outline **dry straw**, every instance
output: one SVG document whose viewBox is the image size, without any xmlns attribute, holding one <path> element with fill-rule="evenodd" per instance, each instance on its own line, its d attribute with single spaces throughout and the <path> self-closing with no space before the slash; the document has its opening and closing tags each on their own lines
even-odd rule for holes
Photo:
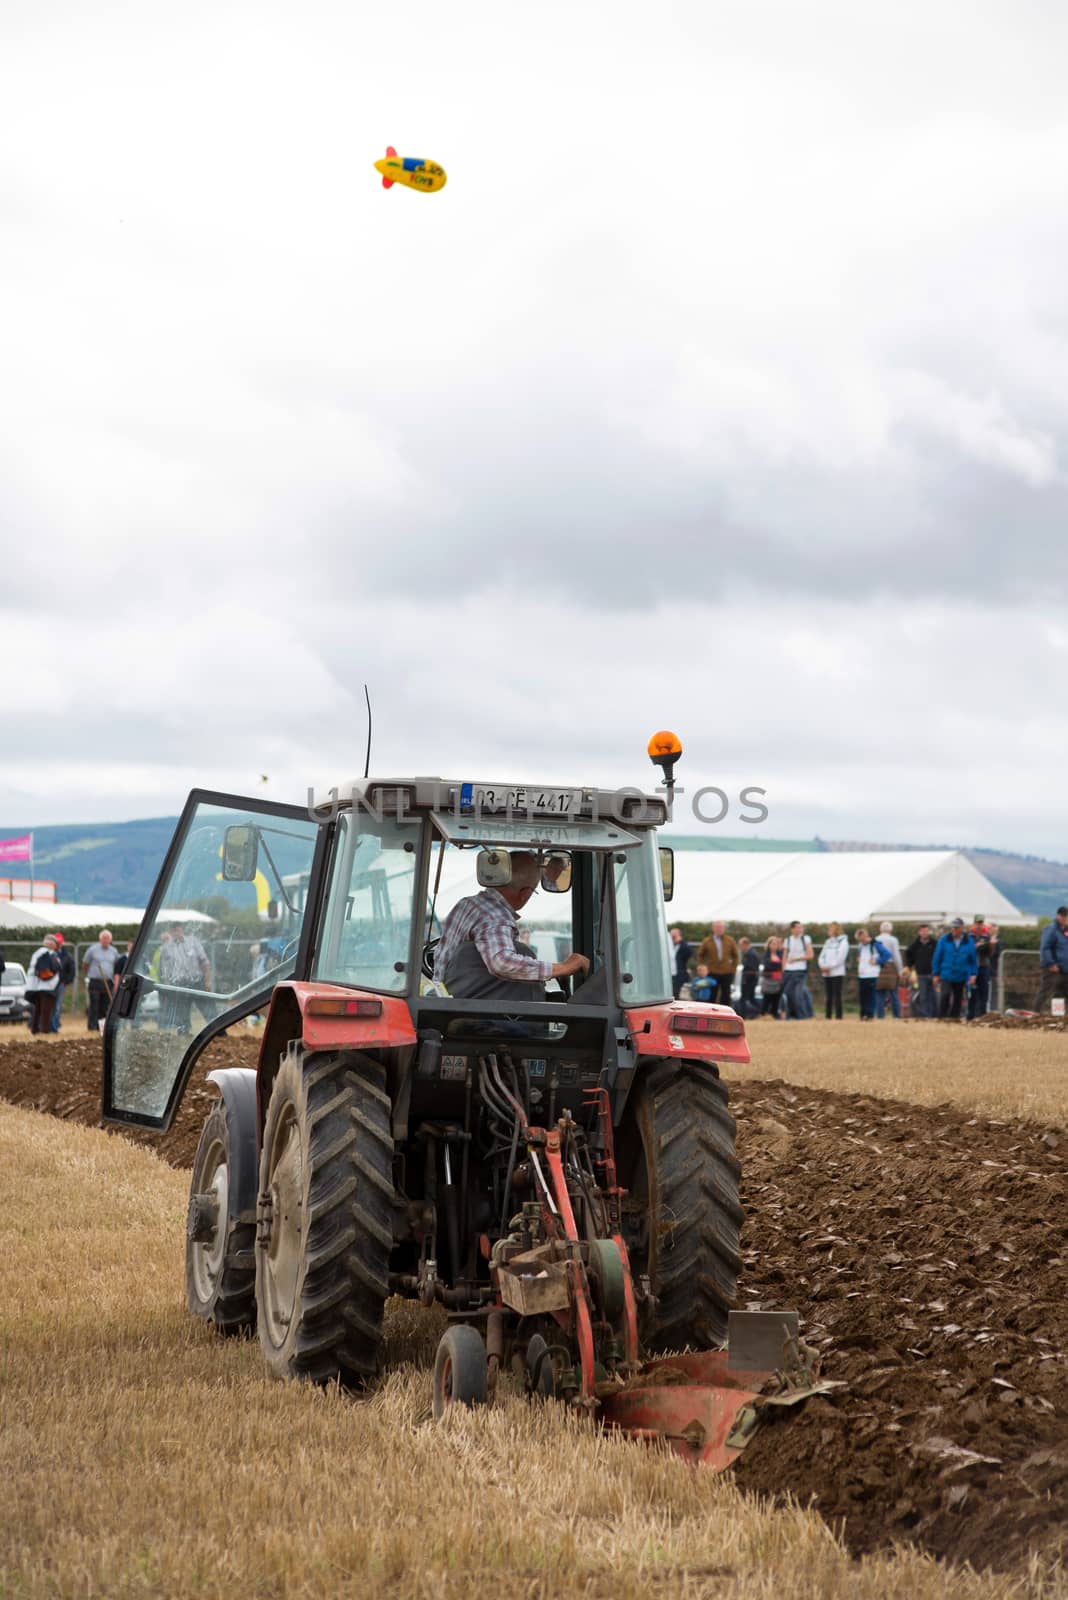
<svg viewBox="0 0 1068 1600">
<path fill-rule="evenodd" d="M 238 1594 L 281 1600 L 389 1595 L 400 1600 L 449 1600 L 481 1587 L 496 1597 L 625 1600 L 709 1596 L 743 1599 L 1002 1600 L 1057 1591 L 1055 1582 L 950 1572 L 911 1552 L 852 1562 L 816 1515 L 794 1507 L 772 1509 L 740 1495 L 729 1477 L 714 1477 L 640 1445 L 605 1437 L 555 1406 L 533 1407 L 520 1398 L 438 1427 L 425 1420 L 430 1378 L 425 1365 L 437 1328 L 406 1306 L 390 1321 L 390 1358 L 414 1357 L 366 1400 L 266 1380 L 255 1342 L 221 1342 L 186 1317 L 181 1288 L 186 1177 L 125 1140 L 0 1104 L 0 1205 L 5 1243 L 0 1259 L 2 1322 L 0 1596 L 228 1600 Z"/>
<path fill-rule="evenodd" d="M 752 1057 L 750 1068 L 730 1068 L 726 1078 L 780 1079 L 808 1087 L 898 1099 L 920 1105 L 950 1104 L 996 1118 L 1021 1118 L 1046 1124 L 1068 1125 L 1068 1033 L 1028 1032 L 924 1021 L 900 1021 L 889 1018 L 865 1023 L 854 1021 L 753 1022 L 748 1028 Z"/>
</svg>

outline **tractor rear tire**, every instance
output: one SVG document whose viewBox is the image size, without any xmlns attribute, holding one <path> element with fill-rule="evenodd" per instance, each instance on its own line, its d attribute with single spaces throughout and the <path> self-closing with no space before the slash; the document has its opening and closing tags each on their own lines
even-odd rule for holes
<svg viewBox="0 0 1068 1600">
<path fill-rule="evenodd" d="M 262 1144 L 256 1260 L 257 1326 L 268 1367 L 275 1376 L 357 1387 L 376 1374 L 393 1236 L 393 1143 L 385 1067 L 356 1052 L 310 1053 L 294 1042 L 283 1057 L 271 1091 Z"/>
<path fill-rule="evenodd" d="M 236 1184 L 236 1168 L 241 1155 L 233 1147 L 240 1134 L 221 1099 L 214 1104 L 205 1121 L 194 1159 L 187 1224 L 185 1271 L 187 1307 L 192 1314 L 210 1323 L 222 1334 L 241 1334 L 254 1329 L 256 1316 L 255 1283 L 255 1225 L 250 1221 L 240 1222 L 230 1215 L 231 1188 Z M 245 1160 L 255 1162 L 254 1142 L 245 1154 Z"/>
<path fill-rule="evenodd" d="M 735 1305 L 740 1262 L 740 1228 L 745 1215 L 739 1202 L 740 1165 L 735 1154 L 735 1124 L 727 1109 L 727 1088 L 708 1065 L 670 1059 L 650 1068 L 640 1088 L 635 1111 L 640 1143 L 630 1175 L 631 1202 L 645 1207 L 645 1261 L 639 1253 L 631 1258 L 635 1272 L 647 1271 L 657 1305 L 641 1330 L 645 1344 L 654 1351 L 717 1347 L 726 1342 L 728 1313 Z"/>
</svg>

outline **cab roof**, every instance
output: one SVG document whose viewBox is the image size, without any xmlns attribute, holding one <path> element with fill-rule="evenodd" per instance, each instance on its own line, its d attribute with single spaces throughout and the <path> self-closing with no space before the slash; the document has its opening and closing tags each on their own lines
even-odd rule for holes
<svg viewBox="0 0 1068 1600">
<path fill-rule="evenodd" d="M 504 783 L 494 780 L 451 780 L 429 775 L 397 778 L 359 777 L 314 793 L 314 808 L 325 812 L 351 808 L 354 804 L 371 810 L 397 803 L 391 798 L 403 791 L 407 810 L 491 813 L 527 817 L 615 820 L 631 827 L 661 827 L 668 817 L 665 797 L 625 785 L 615 790 L 563 784 Z"/>
</svg>

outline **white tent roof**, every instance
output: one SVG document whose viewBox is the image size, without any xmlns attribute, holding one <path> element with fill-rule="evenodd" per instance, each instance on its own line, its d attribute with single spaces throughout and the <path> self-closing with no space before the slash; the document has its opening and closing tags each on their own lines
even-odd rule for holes
<svg viewBox="0 0 1068 1600">
<path fill-rule="evenodd" d="M 41 928 L 46 931 L 52 930 L 99 929 L 114 925 L 140 924 L 144 916 L 144 908 L 57 902 L 6 900 L 0 899 L 0 928 Z M 213 919 L 201 912 L 182 909 L 174 910 L 166 909 L 160 914 L 163 920 L 184 920 L 189 923 L 210 923 Z"/>
<path fill-rule="evenodd" d="M 694 851 L 676 850 L 675 895 L 667 910 L 670 921 L 724 920 L 746 923 L 787 923 L 795 918 L 815 923 L 860 923 L 882 917 L 939 924 L 959 915 L 969 922 L 976 913 L 1005 925 L 1032 924 L 1036 919 L 1024 915 L 959 851 L 740 852 Z"/>
</svg>

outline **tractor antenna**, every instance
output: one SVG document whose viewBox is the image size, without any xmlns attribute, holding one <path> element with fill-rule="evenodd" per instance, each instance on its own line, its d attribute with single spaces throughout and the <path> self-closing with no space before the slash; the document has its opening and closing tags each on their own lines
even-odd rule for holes
<svg viewBox="0 0 1068 1600">
<path fill-rule="evenodd" d="M 363 685 L 363 697 L 368 704 L 368 752 L 363 759 L 363 776 L 367 777 L 370 770 L 371 772 L 371 697 L 368 693 L 368 685 Z"/>
<path fill-rule="evenodd" d="M 367 712 L 367 740 L 365 762 L 364 778 L 368 778 L 370 761 L 372 732 L 372 715 L 368 687 L 365 682 L 364 689 Z"/>
</svg>

